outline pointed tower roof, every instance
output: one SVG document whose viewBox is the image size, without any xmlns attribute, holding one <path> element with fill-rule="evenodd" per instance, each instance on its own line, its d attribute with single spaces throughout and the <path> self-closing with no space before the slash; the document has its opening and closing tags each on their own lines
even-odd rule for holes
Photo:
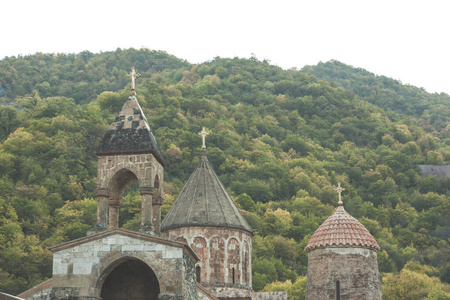
<svg viewBox="0 0 450 300">
<path fill-rule="evenodd" d="M 148 123 L 148 122 L 137 100 L 135 91 L 134 90 L 134 79 L 137 74 L 132 72 L 133 86 L 128 99 L 123 106 L 120 112 L 108 129 L 96 150 L 97 155 L 132 153 L 152 153 L 159 162 L 164 166 L 164 161 L 158 145 Z"/>
<path fill-rule="evenodd" d="M 335 213 L 325 220 L 323 224 L 315 231 L 305 249 L 306 252 L 321 248 L 336 247 L 353 247 L 368 248 L 377 251 L 380 249 L 376 241 L 370 233 L 360 222 L 345 211 L 341 198 L 341 192 L 346 189 L 340 188 L 340 182 L 335 190 L 339 193 L 339 200 L 338 207 Z"/>
<path fill-rule="evenodd" d="M 191 226 L 208 226 L 227 227 L 240 229 L 252 232 L 251 228 L 243 217 L 217 176 L 207 158 L 206 151 L 207 150 L 203 149 L 198 167 L 194 170 L 189 179 L 162 223 L 161 230 L 167 230 L 173 228 Z"/>
</svg>

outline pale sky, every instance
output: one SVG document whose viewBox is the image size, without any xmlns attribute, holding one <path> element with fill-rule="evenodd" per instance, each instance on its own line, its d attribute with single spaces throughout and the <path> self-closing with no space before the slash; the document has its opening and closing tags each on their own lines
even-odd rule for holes
<svg viewBox="0 0 450 300">
<path fill-rule="evenodd" d="M 162 50 L 193 63 L 199 63 L 210 60 L 217 56 L 250 58 L 253 53 L 259 59 L 269 59 L 271 63 L 286 69 L 311 65 L 335 59 L 355 67 L 360 67 L 379 75 L 384 75 L 425 89 L 430 92 L 445 92 L 450 94 L 450 0 L 379 0 L 375 1 L 363 0 L 298 0 L 294 1 L 212 0 L 192 1 L 148 0 L 110 1 L 98 0 L 13 0 L 0 2 L 0 57 L 33 54 L 37 52 L 52 53 L 76 53 L 87 50 L 95 53 L 133 47 Z"/>
</svg>

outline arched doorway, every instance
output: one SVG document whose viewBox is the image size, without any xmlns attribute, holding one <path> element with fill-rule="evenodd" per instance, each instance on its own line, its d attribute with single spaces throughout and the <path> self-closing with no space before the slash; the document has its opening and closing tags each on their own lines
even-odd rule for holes
<svg viewBox="0 0 450 300">
<path fill-rule="evenodd" d="M 157 300 L 160 292 L 159 283 L 155 274 L 151 268 L 140 260 L 134 259 L 128 259 L 116 266 L 105 278 L 101 290 L 101 298 L 104 300 L 121 300 L 125 299 L 134 300 Z"/>
</svg>

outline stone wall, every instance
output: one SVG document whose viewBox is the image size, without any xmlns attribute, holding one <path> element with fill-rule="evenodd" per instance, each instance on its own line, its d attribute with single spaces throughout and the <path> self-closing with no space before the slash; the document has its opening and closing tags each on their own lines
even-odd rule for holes
<svg viewBox="0 0 450 300">
<path fill-rule="evenodd" d="M 160 296 L 165 299 L 189 299 L 196 300 L 196 293 L 192 293 L 192 285 L 195 289 L 195 272 L 194 268 L 196 260 L 194 253 L 189 253 L 186 246 L 161 239 L 125 230 L 115 230 L 108 235 L 109 231 L 101 233 L 101 237 L 92 236 L 51 249 L 54 253 L 53 264 L 53 276 L 52 291 L 54 299 L 67 299 L 67 295 L 81 299 L 100 299 L 102 286 L 109 274 L 123 262 L 133 259 L 141 261 L 151 268 L 159 282 Z"/>
<path fill-rule="evenodd" d="M 196 266 L 201 268 L 200 281 L 202 285 L 207 288 L 217 297 L 248 297 L 251 290 L 251 253 L 252 247 L 251 234 L 246 231 L 232 228 L 191 226 L 166 230 L 162 235 L 172 240 L 187 243 L 196 252 L 200 259 Z"/>
<path fill-rule="evenodd" d="M 423 177 L 427 177 L 428 175 L 432 175 L 436 176 L 437 179 L 444 178 L 449 178 L 450 176 L 450 165 L 418 165 L 417 167 L 419 168 L 421 176 Z"/>
<path fill-rule="evenodd" d="M 184 292 L 186 299 L 194 299 L 197 297 L 197 293 L 195 275 L 195 262 L 191 259 L 188 258 L 186 253 L 183 253 L 183 265 L 185 277 L 184 286 L 185 291 Z"/>
<path fill-rule="evenodd" d="M 278 292 L 252 292 L 251 295 L 252 299 L 255 300 L 287 300 L 287 292 L 285 291 L 282 291 Z"/>
<path fill-rule="evenodd" d="M 365 300 L 381 300 L 381 289 L 378 271 L 377 256 L 376 251 L 370 249 L 356 248 L 328 248 L 324 249 L 318 249 L 308 252 L 308 259 L 307 288 L 306 297 L 307 300 L 326 299 L 338 299 L 336 295 L 340 294 L 340 300 Z"/>
</svg>

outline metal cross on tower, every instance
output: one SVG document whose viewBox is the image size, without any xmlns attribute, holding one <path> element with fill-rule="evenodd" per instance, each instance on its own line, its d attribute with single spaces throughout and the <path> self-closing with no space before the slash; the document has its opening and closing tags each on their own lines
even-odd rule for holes
<svg viewBox="0 0 450 300">
<path fill-rule="evenodd" d="M 202 127 L 202 131 L 197 134 L 201 136 L 202 136 L 202 149 L 206 149 L 206 147 L 205 140 L 206 136 L 210 134 L 210 132 L 206 132 L 206 131 L 205 127 Z"/>
<path fill-rule="evenodd" d="M 132 70 L 132 72 L 131 73 L 126 75 L 129 79 L 130 77 L 132 81 L 132 88 L 134 91 L 135 87 L 135 79 L 138 77 L 140 77 L 140 74 L 135 72 L 135 68 L 133 65 Z"/>
<path fill-rule="evenodd" d="M 341 183 L 339 181 L 338 184 L 337 188 L 333 189 L 337 192 L 338 192 L 339 196 L 339 200 L 338 204 L 341 205 L 343 204 L 341 197 L 341 193 L 346 190 L 344 189 L 346 188 L 341 187 Z"/>
</svg>

